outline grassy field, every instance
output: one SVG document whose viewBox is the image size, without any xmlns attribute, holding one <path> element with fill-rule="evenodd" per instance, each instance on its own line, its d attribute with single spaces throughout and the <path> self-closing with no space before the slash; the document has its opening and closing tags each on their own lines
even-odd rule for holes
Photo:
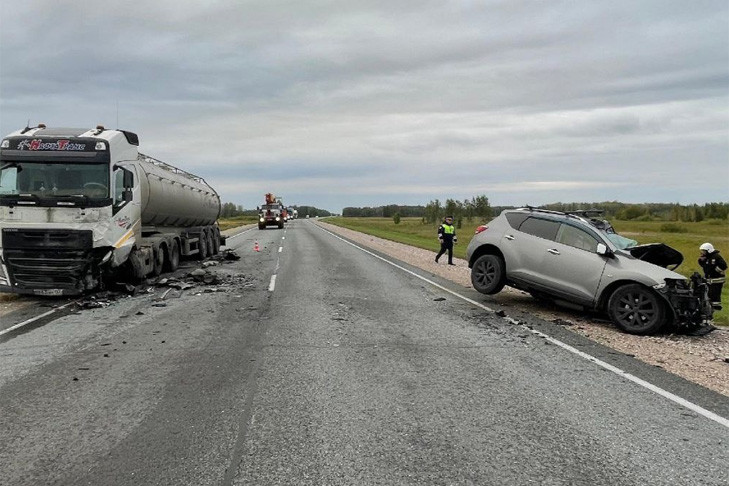
<svg viewBox="0 0 729 486">
<path fill-rule="evenodd" d="M 622 235 L 637 240 L 640 244 L 658 242 L 665 243 L 684 254 L 684 262 L 676 271 L 688 277 L 695 271 L 700 271 L 697 261 L 699 254 L 699 245 L 708 241 L 721 251 L 726 260 L 729 256 L 729 222 L 712 220 L 696 223 L 653 221 L 642 222 L 626 221 L 612 221 L 616 231 Z M 402 218 L 399 225 L 395 225 L 391 218 L 327 218 L 327 222 L 382 238 L 403 243 L 437 252 L 439 248 L 437 237 L 437 225 L 423 224 L 420 218 Z M 465 259 L 465 251 L 479 223 L 475 221 L 469 222 L 464 221 L 461 228 L 457 229 L 458 241 L 454 248 L 454 255 Z M 714 319 L 715 323 L 729 326 L 729 285 L 725 284 L 722 293 L 723 310 L 715 312 Z"/>
<path fill-rule="evenodd" d="M 258 219 L 256 216 L 240 216 L 232 218 L 227 218 L 218 220 L 218 223 L 221 230 L 222 231 L 232 228 L 249 224 L 253 224 L 257 223 Z"/>
</svg>

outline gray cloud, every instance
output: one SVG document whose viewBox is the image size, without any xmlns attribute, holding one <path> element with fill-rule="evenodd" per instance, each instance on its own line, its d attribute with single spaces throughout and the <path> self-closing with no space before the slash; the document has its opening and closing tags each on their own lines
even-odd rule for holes
<svg viewBox="0 0 729 486">
<path fill-rule="evenodd" d="M 48 0 L 0 5 L 0 128 L 4 134 L 31 122 L 70 126 L 118 125 L 140 133 L 144 152 L 198 173 L 219 187 L 224 199 L 252 207 L 271 189 L 294 203 L 319 205 L 336 210 L 348 205 L 417 204 L 436 198 L 464 198 L 485 192 L 496 205 L 581 200 L 669 201 L 698 202 L 728 199 L 729 177 L 729 8 L 724 1 L 572 2 L 498 1 L 357 2 L 311 1 L 123 2 L 106 6 L 90 1 L 58 2 Z"/>
</svg>

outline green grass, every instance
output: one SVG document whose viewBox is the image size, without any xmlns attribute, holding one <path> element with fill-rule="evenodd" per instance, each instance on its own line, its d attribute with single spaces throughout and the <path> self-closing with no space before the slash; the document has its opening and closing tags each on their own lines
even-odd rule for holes
<svg viewBox="0 0 729 486">
<path fill-rule="evenodd" d="M 687 277 L 696 271 L 702 273 L 697 261 L 699 254 L 699 245 L 708 241 L 721 251 L 726 260 L 729 256 L 729 222 L 725 221 L 710 220 L 701 222 L 629 221 L 612 221 L 616 231 L 622 235 L 637 240 L 640 244 L 660 242 L 672 247 L 681 252 L 685 259 L 676 271 Z M 392 218 L 337 218 L 327 218 L 327 222 L 340 226 L 382 238 L 403 243 L 437 252 L 440 247 L 437 238 L 437 224 L 423 224 L 420 218 L 402 218 L 400 224 L 395 225 Z M 465 251 L 478 225 L 483 223 L 474 220 L 470 222 L 464 220 L 461 228 L 457 229 L 458 241 L 454 248 L 454 255 L 465 259 Z M 729 325 L 729 285 L 725 284 L 722 291 L 723 310 L 714 313 L 714 322 L 723 325 Z"/>
<path fill-rule="evenodd" d="M 218 222 L 221 231 L 240 226 L 257 223 L 258 219 L 257 216 L 236 216 L 238 217 L 219 219 Z"/>
</svg>

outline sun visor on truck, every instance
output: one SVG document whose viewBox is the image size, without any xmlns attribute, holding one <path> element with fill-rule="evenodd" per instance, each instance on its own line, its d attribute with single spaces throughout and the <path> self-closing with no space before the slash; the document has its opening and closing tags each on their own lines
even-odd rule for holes
<svg viewBox="0 0 729 486">
<path fill-rule="evenodd" d="M 651 244 L 641 245 L 627 249 L 633 257 L 663 267 L 673 270 L 679 266 L 683 260 L 683 255 L 678 251 L 662 243 L 655 243 Z"/>
</svg>

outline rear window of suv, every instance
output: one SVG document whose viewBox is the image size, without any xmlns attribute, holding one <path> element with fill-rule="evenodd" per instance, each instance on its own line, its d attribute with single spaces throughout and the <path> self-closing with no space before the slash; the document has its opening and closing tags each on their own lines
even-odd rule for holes
<svg viewBox="0 0 729 486">
<path fill-rule="evenodd" d="M 529 217 L 522 223 L 518 229 L 522 232 L 535 236 L 549 240 L 555 240 L 560 224 L 558 221 Z"/>
<path fill-rule="evenodd" d="M 522 223 L 529 215 L 529 213 L 521 212 L 512 212 L 505 215 L 505 216 L 510 226 L 517 230 Z"/>
</svg>

